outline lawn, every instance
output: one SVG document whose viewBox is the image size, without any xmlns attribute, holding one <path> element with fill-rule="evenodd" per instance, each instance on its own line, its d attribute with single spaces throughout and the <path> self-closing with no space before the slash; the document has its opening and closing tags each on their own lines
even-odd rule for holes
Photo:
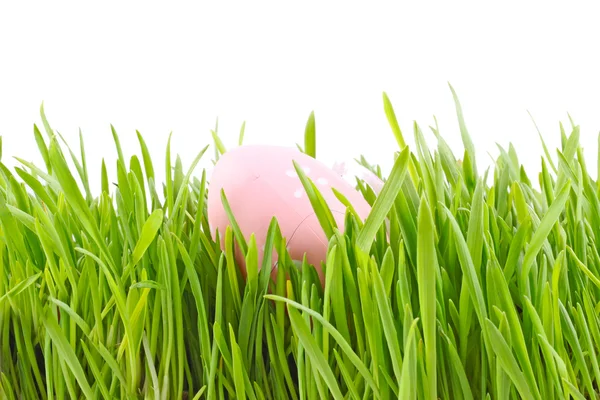
<svg viewBox="0 0 600 400">
<path fill-rule="evenodd" d="M 298 265 L 291 258 L 275 218 L 269 227 L 265 254 L 278 253 L 276 280 L 271 279 L 272 264 L 269 256 L 259 265 L 255 238 L 242 236 L 234 224 L 223 233 L 226 245 L 221 249 L 219 237 L 212 237 L 207 222 L 207 173 L 196 168 L 207 148 L 186 169 L 167 144 L 166 155 L 152 156 L 139 132 L 139 154 L 129 156 L 123 153 L 116 130 L 112 131 L 118 159 L 116 177 L 109 176 L 103 163 L 101 188 L 91 188 L 83 141 L 73 149 L 52 129 L 41 108 L 41 124 L 33 131 L 44 165 L 35 165 L 23 159 L 13 171 L 0 163 L 0 396 L 9 399 L 182 399 L 391 399 L 573 399 L 598 398 L 600 383 L 600 182 L 591 178 L 579 142 L 579 126 L 560 126 L 561 148 L 544 150 L 540 176 L 528 176 L 518 157 L 531 157 L 529 149 L 501 149 L 492 169 L 483 171 L 476 165 L 476 150 L 465 125 L 458 99 L 452 89 L 465 152 L 456 156 L 435 127 L 424 133 L 415 123 L 412 149 L 407 146 L 388 97 L 384 93 L 382 118 L 386 117 L 399 148 L 384 157 L 396 157 L 389 177 L 361 157 L 363 163 L 386 182 L 378 196 L 363 180 L 355 184 L 373 209 L 364 222 L 348 207 L 343 232 L 329 218 L 316 190 L 308 190 L 329 240 L 323 287 L 313 265 Z M 312 116 L 306 128 L 304 151 L 313 156 L 317 147 Z M 234 255 L 234 242 L 244 250 L 248 276 L 242 279 Z M 227 151 L 214 131 L 215 155 Z M 429 149 L 424 135 L 436 136 L 438 146 Z M 164 169 L 165 182 L 155 182 L 156 167 Z M 305 188 L 315 189 L 306 177 Z"/>
</svg>

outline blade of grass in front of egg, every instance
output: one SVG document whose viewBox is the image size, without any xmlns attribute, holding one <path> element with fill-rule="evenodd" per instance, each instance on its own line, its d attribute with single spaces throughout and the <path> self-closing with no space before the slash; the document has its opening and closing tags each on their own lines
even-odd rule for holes
<svg viewBox="0 0 600 400">
<path fill-rule="evenodd" d="M 217 152 L 218 150 L 219 155 L 222 155 L 226 153 L 226 148 L 216 131 L 212 130 L 211 129 L 211 133 Z"/>
<path fill-rule="evenodd" d="M 343 204 L 356 219 L 359 225 L 359 227 L 362 227 L 363 223 L 363 222 L 358 214 L 352 205 L 349 201 L 341 192 L 334 188 L 332 188 L 332 190 L 337 199 Z"/>
<path fill-rule="evenodd" d="M 273 217 L 270 222 L 269 227 L 267 231 L 263 254 L 263 260 L 260 272 L 259 273 L 259 287 L 261 294 L 265 294 L 268 289 L 271 277 L 273 266 L 273 253 L 276 249 L 280 248 L 282 240 L 281 235 L 277 221 L 277 219 Z M 259 299 L 259 301 L 263 301 Z"/>
<path fill-rule="evenodd" d="M 221 191 L 221 198 L 224 208 L 229 220 L 231 230 L 232 230 L 236 240 L 237 244 L 240 248 L 244 257 L 246 256 L 247 250 L 247 244 L 243 234 L 234 216 L 228 201 L 225 193 L 223 189 Z"/>
<path fill-rule="evenodd" d="M 395 163 L 389 178 L 384 185 L 379 196 L 376 201 L 357 239 L 357 245 L 360 250 L 366 253 L 369 252 L 377 232 L 384 221 L 394 203 L 400 189 L 406 173 L 409 154 L 408 148 L 405 148 Z"/>
<path fill-rule="evenodd" d="M 330 238 L 334 233 L 333 229 L 337 227 L 330 209 L 323 197 L 318 189 L 296 161 L 294 159 L 293 165 L 307 195 L 312 207 L 327 238 Z"/>
</svg>

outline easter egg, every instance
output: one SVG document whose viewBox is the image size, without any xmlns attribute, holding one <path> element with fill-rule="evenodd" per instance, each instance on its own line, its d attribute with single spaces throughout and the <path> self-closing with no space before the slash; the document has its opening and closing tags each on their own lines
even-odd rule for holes
<svg viewBox="0 0 600 400">
<path fill-rule="evenodd" d="M 332 169 L 353 186 L 356 185 L 356 177 L 362 180 L 371 187 L 376 195 L 378 195 L 383 187 L 384 183 L 379 177 L 355 160 L 345 160 L 341 162 L 335 162 Z"/>
<path fill-rule="evenodd" d="M 286 240 L 288 251 L 293 260 L 302 261 L 305 255 L 308 263 L 314 265 L 323 284 L 324 278 L 320 262 L 325 262 L 328 244 L 328 239 L 320 224 L 304 188 L 296 172 L 293 162 L 297 162 L 306 175 L 314 182 L 330 209 L 338 228 L 343 231 L 346 208 L 336 197 L 332 188 L 342 193 L 350 202 L 362 220 L 366 219 L 370 211 L 370 206 L 358 191 L 333 170 L 321 162 L 293 148 L 267 145 L 245 145 L 226 152 L 214 166 L 209 183 L 207 206 L 208 220 L 213 237 L 218 229 L 223 249 L 226 228 L 230 225 L 221 197 L 221 189 L 225 194 L 235 219 L 244 237 L 249 240 L 251 234 L 255 235 L 260 267 L 264 256 L 264 246 L 268 229 L 272 218 L 276 218 L 282 235 Z M 241 252 L 237 247 L 236 252 L 236 260 L 241 269 L 242 275 L 246 276 L 245 261 Z M 273 252 L 273 263 L 277 261 L 277 254 Z"/>
</svg>

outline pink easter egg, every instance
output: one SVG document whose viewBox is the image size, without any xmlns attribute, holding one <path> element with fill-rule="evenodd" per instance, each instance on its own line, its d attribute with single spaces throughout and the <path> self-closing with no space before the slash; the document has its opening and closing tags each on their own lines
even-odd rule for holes
<svg viewBox="0 0 600 400">
<path fill-rule="evenodd" d="M 332 169 L 341 176 L 345 180 L 352 185 L 356 185 L 356 178 L 361 179 L 371 187 L 376 195 L 379 195 L 384 185 L 384 183 L 379 177 L 353 159 L 340 162 L 335 162 Z"/>
<path fill-rule="evenodd" d="M 324 279 L 321 264 L 326 258 L 328 239 L 321 226 L 293 165 L 293 161 L 297 162 L 305 173 L 316 185 L 329 207 L 339 229 L 343 231 L 346 207 L 335 197 L 332 187 L 342 193 L 351 203 L 362 220 L 370 213 L 370 206 L 362 196 L 337 173 L 319 161 L 293 148 L 265 145 L 245 145 L 229 151 L 222 156 L 214 167 L 210 181 L 207 206 L 208 210 L 208 221 L 213 237 L 218 229 L 223 249 L 226 228 L 230 223 L 221 200 L 221 190 L 223 189 L 236 220 L 245 238 L 249 240 L 251 234 L 255 235 L 258 250 L 259 266 L 262 265 L 267 232 L 272 218 L 276 218 L 292 259 L 301 261 L 306 253 L 307 262 L 315 266 L 322 283 Z M 238 247 L 236 251 L 236 260 L 241 267 L 242 276 L 246 276 L 245 261 Z M 273 264 L 278 255 L 273 252 Z"/>
</svg>

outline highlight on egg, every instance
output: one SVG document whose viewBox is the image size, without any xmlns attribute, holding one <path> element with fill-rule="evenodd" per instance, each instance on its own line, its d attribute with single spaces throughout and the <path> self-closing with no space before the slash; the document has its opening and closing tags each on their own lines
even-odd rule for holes
<svg viewBox="0 0 600 400">
<path fill-rule="evenodd" d="M 333 164 L 332 169 L 337 173 L 345 180 L 352 185 L 356 185 L 356 178 L 360 179 L 370 186 L 375 194 L 378 195 L 382 190 L 384 183 L 379 177 L 354 159 L 349 159 L 351 160 L 337 161 Z"/>
<path fill-rule="evenodd" d="M 223 249 L 226 228 L 231 224 L 225 210 L 221 196 L 221 189 L 225 194 L 235 219 L 244 237 L 250 239 L 251 233 L 255 235 L 258 252 L 259 268 L 262 264 L 267 231 L 274 216 L 277 220 L 282 235 L 286 240 L 289 254 L 293 260 L 302 261 L 305 255 L 308 263 L 314 265 L 323 285 L 325 278 L 320 264 L 325 261 L 328 244 L 328 239 L 319 222 L 294 166 L 294 160 L 309 178 L 314 182 L 330 209 L 339 229 L 343 231 L 346 208 L 337 198 L 332 189 L 333 187 L 348 199 L 362 220 L 366 219 L 370 211 L 370 206 L 361 194 L 338 173 L 321 162 L 294 148 L 269 145 L 244 145 L 224 153 L 214 167 L 209 182 L 207 207 L 209 227 L 213 236 L 219 232 Z M 242 277 L 246 277 L 245 261 L 240 248 L 236 246 L 236 260 L 241 269 Z M 276 268 L 277 255 L 274 251 L 273 263 Z M 274 267 L 273 276 L 276 272 Z"/>
</svg>

